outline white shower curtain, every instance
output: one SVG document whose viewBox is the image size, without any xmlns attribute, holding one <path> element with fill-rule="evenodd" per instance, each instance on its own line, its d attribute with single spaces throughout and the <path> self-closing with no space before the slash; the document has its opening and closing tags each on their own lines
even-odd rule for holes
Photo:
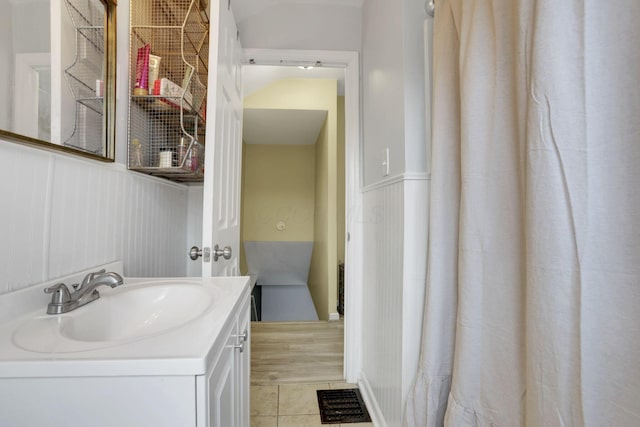
<svg viewBox="0 0 640 427">
<path fill-rule="evenodd" d="M 507 427 L 640 426 L 640 0 L 440 0 L 435 3 L 432 176 L 427 293 L 419 374 L 407 403 L 405 424 L 409 426 L 486 426 Z"/>
</svg>

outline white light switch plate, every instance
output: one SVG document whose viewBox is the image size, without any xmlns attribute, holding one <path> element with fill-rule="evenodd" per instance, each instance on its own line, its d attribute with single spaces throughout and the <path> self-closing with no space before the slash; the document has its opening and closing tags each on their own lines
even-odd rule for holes
<svg viewBox="0 0 640 427">
<path fill-rule="evenodd" d="M 382 151 L 382 159 L 381 163 L 382 169 L 382 176 L 388 176 L 389 174 L 389 149 L 388 147 L 383 150 Z"/>
</svg>

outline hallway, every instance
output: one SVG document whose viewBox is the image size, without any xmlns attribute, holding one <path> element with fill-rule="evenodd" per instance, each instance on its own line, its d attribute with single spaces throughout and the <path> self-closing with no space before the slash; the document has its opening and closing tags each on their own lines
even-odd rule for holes
<svg viewBox="0 0 640 427">
<path fill-rule="evenodd" d="M 320 322 L 253 322 L 251 326 L 252 330 L 251 349 L 251 427 L 321 427 L 316 390 L 325 389 L 350 388 L 356 386 L 343 382 L 343 321 Z M 364 427 L 374 425 L 370 423 L 351 423 L 341 425 L 352 427 Z"/>
<path fill-rule="evenodd" d="M 267 385 L 287 383 L 307 383 L 343 380 L 343 337 L 344 325 L 343 321 L 319 322 L 252 322 L 251 327 L 251 385 Z"/>
</svg>

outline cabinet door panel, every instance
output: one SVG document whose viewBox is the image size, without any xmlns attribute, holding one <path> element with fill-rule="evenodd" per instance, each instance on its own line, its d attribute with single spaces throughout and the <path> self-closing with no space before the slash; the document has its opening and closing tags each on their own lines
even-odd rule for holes
<svg viewBox="0 0 640 427">
<path fill-rule="evenodd" d="M 235 361 L 233 344 L 236 337 L 230 336 L 222 353 L 208 380 L 208 427 L 231 427 L 238 426 L 237 417 L 236 400 Z"/>
<path fill-rule="evenodd" d="M 45 426 L 56 427 L 114 427 L 118 426 L 189 427 L 196 427 L 194 376 L 157 377 L 153 376 L 142 377 L 80 377 L 58 378 L 9 378 L 0 380 L 0 426 L 23 427 Z"/>
<path fill-rule="evenodd" d="M 243 303 L 238 315 L 238 333 L 242 336 L 246 332 L 246 340 L 241 338 L 244 342 L 243 352 L 236 351 L 236 357 L 237 405 L 237 415 L 240 427 L 249 427 L 250 423 L 250 362 L 251 358 L 250 339 L 250 298 L 247 298 Z"/>
<path fill-rule="evenodd" d="M 196 377 L 198 426 L 215 427 L 250 427 L 250 326 L 250 296 L 248 288 L 241 299 L 240 307 L 229 319 L 231 323 L 226 326 L 221 335 L 225 337 L 224 346 L 213 365 L 208 368 L 207 375 Z M 246 330 L 246 340 L 243 338 Z"/>
</svg>

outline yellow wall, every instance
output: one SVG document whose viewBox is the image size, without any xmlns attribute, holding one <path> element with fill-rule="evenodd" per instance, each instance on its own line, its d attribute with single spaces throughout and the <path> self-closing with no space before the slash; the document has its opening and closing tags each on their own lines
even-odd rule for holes
<svg viewBox="0 0 640 427">
<path fill-rule="evenodd" d="M 315 159 L 314 146 L 310 145 L 246 145 L 246 161 L 244 170 L 245 180 L 245 203 L 243 209 L 243 234 L 249 240 L 300 241 L 313 240 Z M 283 221 L 286 225 L 285 230 L 280 231 L 275 228 L 278 221 Z"/>
<path fill-rule="evenodd" d="M 330 312 L 336 312 L 337 294 L 337 188 L 337 81 L 329 79 L 283 79 L 245 98 L 244 108 L 297 109 L 327 110 L 327 118 L 315 149 L 315 205 L 314 246 L 308 284 L 319 318 L 326 321 Z"/>
<path fill-rule="evenodd" d="M 243 153 L 242 203 L 241 224 L 241 241 L 314 241 L 315 150 L 313 145 L 280 145 L 244 144 Z M 243 246 L 241 252 L 241 272 L 247 273 L 246 259 Z M 282 220 L 287 227 L 282 231 L 276 230 L 276 224 Z"/>
<path fill-rule="evenodd" d="M 329 202 L 328 196 L 329 184 L 329 138 L 326 121 L 315 144 L 316 169 L 315 174 L 315 213 L 314 236 L 314 246 L 310 269 L 308 285 L 321 320 L 328 320 L 328 313 L 332 310 L 329 300 L 328 285 L 332 280 L 330 268 L 331 264 L 330 252 L 332 239 L 329 233 Z M 337 288 L 337 275 L 336 278 L 336 290 Z M 322 316 L 320 310 L 322 308 Z"/>
</svg>

